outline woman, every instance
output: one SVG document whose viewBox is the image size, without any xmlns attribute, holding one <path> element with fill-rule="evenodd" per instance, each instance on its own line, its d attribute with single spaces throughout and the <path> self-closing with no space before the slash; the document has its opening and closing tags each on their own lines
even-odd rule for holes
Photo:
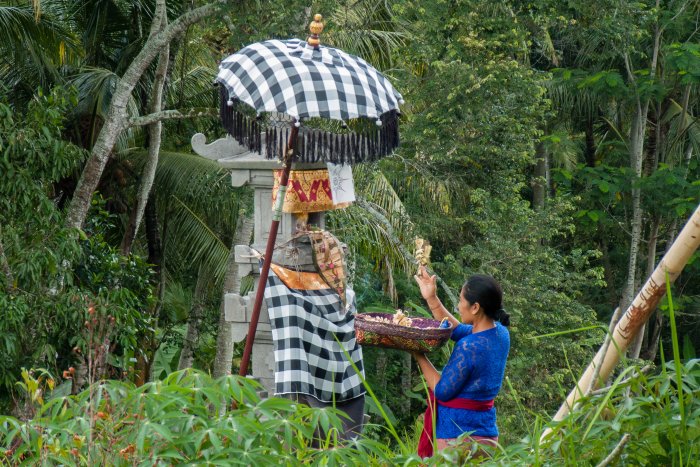
<svg viewBox="0 0 700 467">
<path fill-rule="evenodd" d="M 436 293 L 436 276 L 429 276 L 423 266 L 414 278 L 434 317 L 439 320 L 447 318 L 454 329 L 451 338 L 456 342 L 451 356 L 442 373 L 438 373 L 424 354 L 413 353 L 431 391 L 425 418 L 425 424 L 419 445 L 419 454 L 423 457 L 432 456 L 433 448 L 442 449 L 455 442 L 459 436 L 468 433 L 468 440 L 494 445 L 498 440 L 498 430 L 496 424 L 496 412 L 492 402 L 501 388 L 510 342 L 508 329 L 509 316 L 502 307 L 502 290 L 497 281 L 490 276 L 482 275 L 472 275 L 462 287 L 458 309 L 462 324 L 443 306 Z M 436 429 L 436 443 L 433 443 L 432 417 L 433 397 L 437 402 Z"/>
</svg>

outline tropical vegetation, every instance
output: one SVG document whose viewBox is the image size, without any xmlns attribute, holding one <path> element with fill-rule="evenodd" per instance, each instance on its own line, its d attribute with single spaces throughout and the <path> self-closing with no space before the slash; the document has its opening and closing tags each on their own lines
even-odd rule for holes
<svg viewBox="0 0 700 467">
<path fill-rule="evenodd" d="M 490 462 L 509 465 L 690 465 L 700 454 L 700 368 L 695 350 L 700 344 L 700 262 L 696 251 L 603 388 L 591 390 L 562 422 L 550 420 L 604 339 L 616 309 L 625 310 L 700 202 L 700 47 L 700 1 L 485 1 L 481 0 L 288 2 L 144 0 L 0 1 L 0 414 L 0 461 L 3 465 L 233 463 L 420 465 L 415 450 L 426 393 L 408 353 L 365 348 L 370 423 L 361 438 L 345 445 L 333 437 L 342 415 L 332 409 L 312 409 L 278 398 L 261 398 L 256 382 L 236 377 L 242 343 L 233 343 L 223 315 L 222 293 L 249 289 L 252 282 L 232 269 L 233 247 L 251 240 L 252 193 L 232 187 L 225 169 L 192 153 L 188 141 L 198 131 L 213 139 L 223 136 L 213 81 L 220 58 L 256 40 L 305 36 L 312 12 L 325 13 L 324 42 L 362 56 L 383 71 L 403 94 L 400 149 L 389 159 L 354 167 L 358 202 L 327 215 L 327 227 L 349 246 L 352 281 L 360 311 L 406 309 L 417 315 L 426 312 L 412 278 L 414 237 L 428 238 L 432 246 L 431 268 L 441 277 L 443 301 L 449 304 L 469 273 L 490 273 L 504 285 L 505 306 L 512 315 L 512 346 L 503 388 L 497 399 L 501 446 L 491 452 Z M 467 453 L 447 450 L 428 462 L 478 462 Z M 448 347 L 430 356 L 436 365 L 446 362 Z"/>
</svg>

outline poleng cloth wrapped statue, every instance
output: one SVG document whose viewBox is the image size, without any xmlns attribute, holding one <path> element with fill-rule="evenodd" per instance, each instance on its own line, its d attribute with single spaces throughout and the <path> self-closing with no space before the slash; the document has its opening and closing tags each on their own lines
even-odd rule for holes
<svg viewBox="0 0 700 467">
<path fill-rule="evenodd" d="M 354 293 L 350 287 L 346 289 L 347 305 L 343 304 L 338 293 L 332 289 L 315 273 L 289 270 L 273 264 L 266 284 L 265 295 L 274 345 L 275 369 L 275 394 L 307 394 L 323 402 L 348 401 L 363 395 L 365 391 L 362 381 L 364 377 L 362 350 L 355 338 L 354 326 L 355 304 Z"/>
<path fill-rule="evenodd" d="M 352 203 L 346 202 L 334 204 L 330 177 L 328 169 L 319 169 L 315 170 L 291 170 L 288 185 L 282 209 L 286 213 L 307 213 L 318 212 L 348 207 Z M 277 198 L 282 170 L 275 170 L 274 175 L 274 182 L 272 194 L 273 205 Z"/>
</svg>

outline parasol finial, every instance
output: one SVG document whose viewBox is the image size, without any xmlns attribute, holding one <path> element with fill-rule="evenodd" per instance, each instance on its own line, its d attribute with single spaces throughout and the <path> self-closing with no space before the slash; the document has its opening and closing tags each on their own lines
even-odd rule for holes
<svg viewBox="0 0 700 467">
<path fill-rule="evenodd" d="M 316 49 L 320 45 L 320 41 L 319 34 L 323 31 L 324 25 L 321 21 L 323 16 L 320 14 L 314 14 L 314 20 L 310 24 L 309 28 L 311 35 L 307 39 L 307 43 Z"/>
</svg>

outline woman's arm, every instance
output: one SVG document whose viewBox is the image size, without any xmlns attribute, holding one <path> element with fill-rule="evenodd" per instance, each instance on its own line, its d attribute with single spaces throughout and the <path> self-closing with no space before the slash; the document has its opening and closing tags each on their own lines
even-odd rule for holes
<svg viewBox="0 0 700 467">
<path fill-rule="evenodd" d="M 439 381 L 441 376 L 428 359 L 424 354 L 412 352 L 413 357 L 415 358 L 423 374 L 427 384 L 430 389 L 434 391 Z"/>
<path fill-rule="evenodd" d="M 431 312 L 436 319 L 441 321 L 442 319 L 447 318 L 454 329 L 460 322 L 447 310 L 437 296 L 437 290 L 436 283 L 437 277 L 436 275 L 430 276 L 424 266 L 420 266 L 418 273 L 414 277 L 420 289 L 421 294 L 426 301 Z"/>
</svg>

